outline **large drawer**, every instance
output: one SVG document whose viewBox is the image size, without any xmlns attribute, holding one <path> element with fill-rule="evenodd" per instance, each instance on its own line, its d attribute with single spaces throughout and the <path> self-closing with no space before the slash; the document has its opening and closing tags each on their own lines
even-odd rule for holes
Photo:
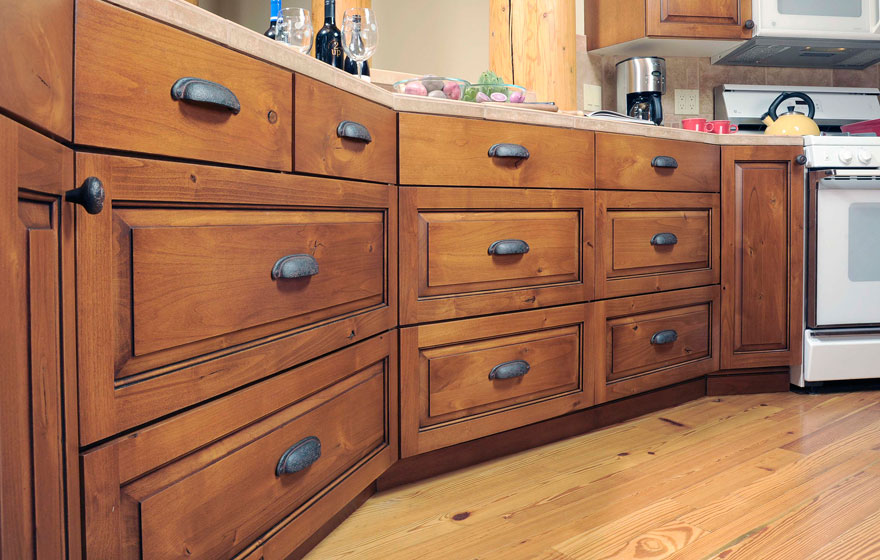
<svg viewBox="0 0 880 560">
<path fill-rule="evenodd" d="M 360 478 L 360 492 L 396 458 L 396 370 L 395 333 L 387 333 L 318 360 L 116 440 L 82 455 L 85 502 L 86 552 L 89 558 L 154 559 L 181 558 L 204 559 L 229 558 L 240 552 L 280 522 L 294 522 L 317 503 L 329 500 L 337 509 L 346 503 L 333 494 L 335 485 L 352 476 Z"/>
<path fill-rule="evenodd" d="M 292 170 L 292 74 L 171 27 L 99 0 L 77 0 L 76 25 L 74 127 L 76 144 L 288 171 Z M 184 78 L 201 80 L 180 82 Z"/>
<path fill-rule="evenodd" d="M 685 288 L 718 283 L 720 279 L 720 198 L 719 194 L 616 191 L 598 191 L 597 196 L 596 228 L 597 232 L 596 270 L 597 277 L 596 298 L 603 298 Z"/>
<path fill-rule="evenodd" d="M 393 301 L 396 253 L 395 187 L 147 160 L 79 154 L 80 182 L 90 175 L 102 180 L 106 194 L 105 208 L 99 215 L 80 214 L 77 223 L 78 293 L 81 364 L 88 364 L 80 378 L 81 397 L 83 441 L 90 442 L 167 414 L 384 330 L 395 324 Z M 302 342 L 294 354 L 284 341 L 292 336 Z"/>
<path fill-rule="evenodd" d="M 713 286 L 667 293 L 602 301 L 594 304 L 598 315 L 596 338 L 604 340 L 604 352 L 600 352 L 596 391 L 597 402 L 604 402 L 668 385 L 717 371 L 719 367 L 720 313 L 720 287 Z"/>
<path fill-rule="evenodd" d="M 521 426 L 592 405 L 593 387 L 590 367 L 598 349 L 585 335 L 589 328 L 586 304 L 406 328 L 401 330 L 401 456 L 409 456 Z"/>
<path fill-rule="evenodd" d="M 399 117 L 400 185 L 498 186 L 552 188 L 591 188 L 594 184 L 594 132 L 587 131 L 418 114 L 401 113 Z"/>
<path fill-rule="evenodd" d="M 486 189 L 402 187 L 400 191 L 401 257 L 401 323 L 408 324 L 586 301 L 592 296 L 593 210 L 594 192 L 536 189 Z"/>
<path fill-rule="evenodd" d="M 702 143 L 605 133 L 596 133 L 596 161 L 601 163 L 596 168 L 596 186 L 600 189 L 630 189 L 639 190 L 720 192 L 720 147 Z"/>
<path fill-rule="evenodd" d="M 295 110 L 294 153 L 295 171 L 299 172 L 389 183 L 397 183 L 397 116 L 392 110 L 302 75 L 295 75 Z"/>
</svg>

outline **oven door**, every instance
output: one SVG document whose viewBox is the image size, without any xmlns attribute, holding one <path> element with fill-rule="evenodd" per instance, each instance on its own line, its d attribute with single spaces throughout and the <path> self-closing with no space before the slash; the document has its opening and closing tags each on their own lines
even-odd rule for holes
<svg viewBox="0 0 880 560">
<path fill-rule="evenodd" d="M 839 171 L 819 181 L 816 193 L 816 229 L 815 236 L 816 258 L 815 267 L 816 327 L 860 325 L 865 326 L 880 325 L 880 171 L 874 170 Z"/>
<path fill-rule="evenodd" d="M 874 39 L 880 27 L 880 0 L 754 0 L 754 14 L 758 15 L 759 35 L 787 37 L 804 37 L 814 33 L 823 38 Z"/>
</svg>

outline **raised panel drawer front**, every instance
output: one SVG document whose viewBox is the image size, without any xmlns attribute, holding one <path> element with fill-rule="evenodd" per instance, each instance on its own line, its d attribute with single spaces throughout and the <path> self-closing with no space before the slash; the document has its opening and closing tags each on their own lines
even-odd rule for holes
<svg viewBox="0 0 880 560">
<path fill-rule="evenodd" d="M 90 175 L 101 179 L 106 193 L 104 211 L 95 216 L 83 214 L 77 225 L 81 359 L 89 375 L 81 376 L 81 406 L 95 414 L 80 415 L 86 441 L 107 436 L 190 405 L 394 326 L 392 263 L 396 260 L 394 187 L 138 159 L 79 154 L 80 182 Z"/>
<path fill-rule="evenodd" d="M 77 0 L 74 111 L 76 144 L 288 171 L 292 170 L 292 74 L 150 19 L 98 0 Z"/>
<path fill-rule="evenodd" d="M 598 322 L 605 345 L 600 361 L 602 365 L 597 380 L 597 402 L 604 402 L 661 387 L 717 371 L 719 363 L 720 291 L 718 285 L 675 292 L 603 301 L 595 304 L 601 318 Z"/>
<path fill-rule="evenodd" d="M 405 328 L 401 330 L 402 456 L 409 456 L 521 426 L 591 405 L 593 389 L 589 367 L 598 348 L 592 348 L 592 342 L 584 337 L 588 327 L 587 306 L 582 304 L 551 309 Z"/>
<path fill-rule="evenodd" d="M 597 298 L 615 297 L 714 284 L 720 282 L 720 194 L 668 193 L 620 191 L 599 191 L 597 195 Z"/>
<path fill-rule="evenodd" d="M 596 137 L 596 184 L 598 189 L 620 189 L 673 191 L 720 192 L 720 147 L 701 143 L 604 133 L 598 133 Z"/>
<path fill-rule="evenodd" d="M 297 172 L 389 183 L 397 183 L 397 116 L 393 110 L 302 75 L 295 75 L 295 104 L 294 159 Z"/>
<path fill-rule="evenodd" d="M 399 119 L 400 184 L 409 185 L 495 186 L 553 188 L 592 188 L 594 184 L 594 133 L 587 131 L 428 115 L 401 113 Z"/>
<path fill-rule="evenodd" d="M 229 558 L 247 549 L 280 524 L 299 526 L 307 538 L 312 524 L 329 520 L 326 506 L 340 509 L 396 459 L 396 333 L 387 333 L 340 351 L 118 439 L 82 455 L 84 493 L 95 498 L 85 504 L 86 553 L 89 558 L 150 559 L 190 558 L 195 559 Z M 342 480 L 356 478 L 359 490 L 339 489 Z"/>
<path fill-rule="evenodd" d="M 587 301 L 592 295 L 593 205 L 594 192 L 536 189 L 485 189 L 402 187 L 400 191 L 401 233 L 401 288 L 404 298 L 401 309 L 401 323 L 406 324 Z"/>
</svg>

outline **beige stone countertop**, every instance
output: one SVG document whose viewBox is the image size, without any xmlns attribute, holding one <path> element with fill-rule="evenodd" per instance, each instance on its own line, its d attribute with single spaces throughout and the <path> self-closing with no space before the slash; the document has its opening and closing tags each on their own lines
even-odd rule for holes
<svg viewBox="0 0 880 560">
<path fill-rule="evenodd" d="M 801 137 L 750 135 L 718 135 L 672 128 L 612 121 L 559 113 L 553 113 L 520 107 L 483 106 L 479 104 L 448 100 L 442 100 L 392 93 L 290 48 L 242 26 L 182 0 L 107 0 L 111 3 L 202 37 L 235 50 L 320 81 L 391 108 L 397 111 L 464 117 L 566 128 L 570 128 L 726 145 L 804 145 Z"/>
</svg>

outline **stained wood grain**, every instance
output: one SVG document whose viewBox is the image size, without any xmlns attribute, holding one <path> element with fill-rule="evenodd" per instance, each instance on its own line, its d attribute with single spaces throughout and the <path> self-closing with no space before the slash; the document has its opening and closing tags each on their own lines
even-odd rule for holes
<svg viewBox="0 0 880 560">
<path fill-rule="evenodd" d="M 749 39 L 753 32 L 744 26 L 746 20 L 752 18 L 752 3 L 747 0 L 720 0 L 709 2 L 698 0 L 645 0 L 647 15 L 647 36 L 655 36 L 723 39 Z"/>
<path fill-rule="evenodd" d="M 588 44 L 588 51 L 630 41 L 644 37 L 646 33 L 646 5 L 645 0 L 585 0 L 584 8 L 585 28 Z"/>
</svg>

